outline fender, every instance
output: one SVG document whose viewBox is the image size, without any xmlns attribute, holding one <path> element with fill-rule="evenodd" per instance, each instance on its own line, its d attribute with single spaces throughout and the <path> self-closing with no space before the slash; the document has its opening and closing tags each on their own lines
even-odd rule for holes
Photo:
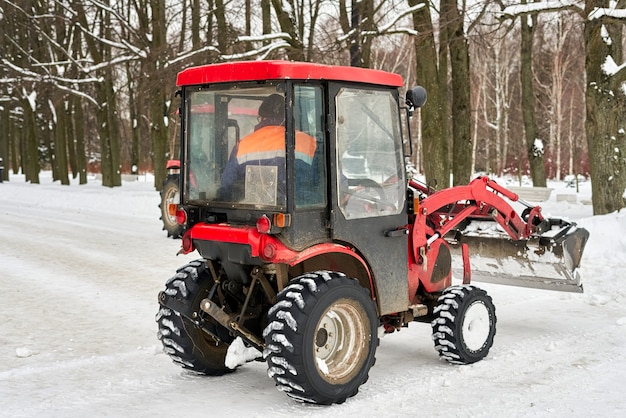
<svg viewBox="0 0 626 418">
<path fill-rule="evenodd" d="M 257 257 L 265 262 L 275 264 L 284 264 L 292 267 L 318 256 L 327 257 L 332 254 L 343 254 L 353 258 L 368 276 L 359 278 L 368 282 L 374 300 L 375 288 L 370 268 L 364 258 L 352 247 L 338 243 L 328 242 L 314 245 L 301 251 L 296 251 L 289 248 L 275 236 L 261 233 L 253 226 L 234 227 L 228 224 L 214 224 L 198 223 L 185 233 L 182 240 L 183 247 L 180 252 L 186 254 L 195 250 L 194 240 L 212 241 L 246 245 L 250 247 L 252 257 Z"/>
<path fill-rule="evenodd" d="M 180 169 L 180 160 L 168 160 L 166 164 L 166 169 L 169 170 Z"/>
</svg>

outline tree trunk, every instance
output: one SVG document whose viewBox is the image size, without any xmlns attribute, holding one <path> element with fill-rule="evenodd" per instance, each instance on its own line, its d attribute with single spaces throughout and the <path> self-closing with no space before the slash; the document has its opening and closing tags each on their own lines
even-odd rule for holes
<svg viewBox="0 0 626 418">
<path fill-rule="evenodd" d="M 68 152 L 68 159 L 69 167 L 71 171 L 73 180 L 78 176 L 79 170 L 77 159 L 77 152 L 76 148 L 77 140 L 75 134 L 74 122 L 75 118 L 74 111 L 74 105 L 75 101 L 74 97 L 70 96 L 68 98 L 68 119 L 66 125 L 67 148 Z"/>
<path fill-rule="evenodd" d="M 56 118 L 56 123 L 54 131 L 54 160 L 56 167 L 57 178 L 61 183 L 63 185 L 69 185 L 68 161 L 67 148 L 67 133 L 68 115 L 66 107 L 66 100 L 64 99 L 55 106 Z"/>
<path fill-rule="evenodd" d="M 84 116 L 81 99 L 77 98 L 73 98 L 73 120 L 75 144 L 76 162 L 76 170 L 79 176 L 79 184 L 87 184 L 87 162 L 85 144 L 84 124 L 85 124 Z"/>
<path fill-rule="evenodd" d="M 297 23 L 295 19 L 295 9 L 293 6 L 293 1 L 289 1 L 289 7 L 284 9 L 282 0 L 271 0 L 274 9 L 276 14 L 282 31 L 290 35 L 290 39 L 288 41 L 290 45 L 287 51 L 287 54 L 290 60 L 299 61 L 305 61 L 304 46 L 301 38 L 299 37 Z"/>
<path fill-rule="evenodd" d="M 12 129 L 10 124 L 8 104 L 5 104 L 0 110 L 0 126 L 5 127 L 0 130 L 0 167 L 4 167 L 0 175 L 0 180 L 8 180 L 8 172 L 10 163 L 9 156 L 9 142 L 11 137 Z"/>
<path fill-rule="evenodd" d="M 262 31 L 263 35 L 271 33 L 272 29 L 271 28 L 271 0 L 261 0 L 262 22 Z"/>
<path fill-rule="evenodd" d="M 168 129 L 165 122 L 167 116 L 166 107 L 166 88 L 160 81 L 165 62 L 164 56 L 167 45 L 165 37 L 166 30 L 165 11 L 165 0 L 150 0 L 152 15 L 151 27 L 153 36 L 149 60 L 149 71 L 151 75 L 149 92 L 150 102 L 150 115 L 154 180 L 154 185 L 157 190 L 161 189 L 166 176 L 166 165 L 168 150 Z M 226 42 L 227 33 L 221 33 L 226 27 L 223 13 L 224 7 L 223 1 L 217 1 L 217 19 L 221 29 L 218 33 L 218 42 Z M 225 48 L 225 45 L 220 44 L 220 49 Z"/>
<path fill-rule="evenodd" d="M 99 106 L 97 110 L 97 119 L 99 126 L 102 182 L 103 186 L 110 187 L 121 186 L 119 136 L 117 106 L 113 78 L 113 71 L 111 67 L 107 67 L 97 72 L 102 81 L 95 86 Z M 106 44 L 100 44 L 92 36 L 85 36 L 85 40 L 90 54 L 95 64 L 111 60 L 111 47 Z M 110 12 L 104 9 L 101 13 L 100 29 L 100 35 L 110 40 L 111 31 Z M 71 4 L 75 9 L 77 19 L 84 28 L 89 27 L 84 9 L 81 2 L 75 2 Z M 110 0 L 106 0 L 104 4 L 108 5 Z"/>
<path fill-rule="evenodd" d="M 220 53 L 225 54 L 228 46 L 228 26 L 226 16 L 226 12 L 224 4 L 224 0 L 215 0 L 215 4 L 214 15 L 216 20 L 217 28 L 217 42 Z M 151 0 L 154 1 L 163 1 L 161 0 Z M 157 30 L 154 27 L 153 30 Z"/>
<path fill-rule="evenodd" d="M 521 16 L 521 60 L 520 67 L 522 112 L 525 134 L 525 141 L 529 161 L 531 178 L 535 187 L 546 187 L 546 178 L 544 162 L 544 151 L 543 142 L 538 137 L 538 132 L 535 117 L 535 104 L 532 69 L 532 59 L 533 37 L 534 31 L 536 24 L 536 16 Z M 530 25 L 528 19 L 533 19 Z M 522 3 L 527 3 L 523 0 Z"/>
<path fill-rule="evenodd" d="M 117 114 L 117 106 L 113 83 L 113 76 L 110 67 L 104 70 L 104 78 L 98 87 L 98 95 L 101 106 L 98 112 L 98 120 L 100 127 L 100 141 L 102 185 L 108 187 L 121 186 L 119 134 Z"/>
<path fill-rule="evenodd" d="M 131 174 L 138 174 L 141 162 L 140 160 L 141 126 L 140 119 L 141 109 L 137 99 L 138 91 L 142 92 L 137 88 L 142 85 L 140 80 L 135 81 L 131 63 L 126 63 L 126 72 L 128 79 L 133 81 L 129 81 L 128 96 L 128 105 L 130 121 L 131 143 L 130 152 Z"/>
<path fill-rule="evenodd" d="M 360 0 L 360 16 L 359 27 L 360 25 L 365 32 L 374 32 L 376 29 L 375 19 L 374 2 L 373 0 Z M 371 55 L 373 36 L 367 35 L 369 36 L 362 37 L 360 41 L 361 57 L 361 61 L 360 66 L 364 68 L 371 68 L 372 65 L 371 60 Z"/>
<path fill-rule="evenodd" d="M 464 29 L 464 21 L 457 8 L 457 2 L 450 0 L 441 0 L 442 16 L 446 20 L 448 47 L 450 55 L 452 101 L 451 105 L 452 125 L 452 138 L 453 152 L 452 163 L 453 185 L 466 185 L 471 178 L 472 156 L 472 147 L 470 89 L 469 48 Z"/>
<path fill-rule="evenodd" d="M 626 148 L 626 140 L 624 130 L 626 110 L 626 99 L 620 87 L 622 80 L 609 76 L 603 71 L 602 67 L 614 46 L 620 49 L 621 45 L 607 44 L 603 38 L 602 29 L 611 23 L 602 19 L 589 19 L 585 21 L 584 38 L 586 53 L 585 67 L 586 71 L 586 117 L 585 128 L 589 154 L 592 188 L 592 199 L 594 215 L 606 214 L 622 209 L 626 204 L 623 197 L 626 184 L 626 166 L 624 152 Z M 608 1 L 598 0 L 587 0 L 585 9 L 587 13 L 597 7 L 608 7 Z"/>
<path fill-rule="evenodd" d="M 441 86 L 440 80 L 441 76 L 437 61 L 437 52 L 433 32 L 433 28 L 429 8 L 429 3 L 425 0 L 408 0 L 410 7 L 425 3 L 425 7 L 413 13 L 413 22 L 414 28 L 419 34 L 415 39 L 415 46 L 417 61 L 416 72 L 417 82 L 425 87 L 428 92 L 428 102 L 420 111 L 422 119 L 423 157 L 424 172 L 427 182 L 432 185 L 436 183 L 440 189 L 449 187 L 450 173 L 448 155 L 449 148 L 446 124 L 447 118 L 446 95 L 441 93 L 446 88 Z"/>
<path fill-rule="evenodd" d="M 192 47 L 194 50 L 199 49 L 201 45 L 200 30 L 201 13 L 200 0 L 191 0 L 191 27 Z"/>
<path fill-rule="evenodd" d="M 310 27 L 313 28 L 309 32 L 306 49 L 306 61 L 309 62 L 313 60 L 315 52 L 316 33 L 313 29 L 316 27 L 320 14 L 322 3 L 318 0 L 312 7 L 310 18 L 311 18 L 311 22 Z"/>
<path fill-rule="evenodd" d="M 35 112 L 27 98 L 22 99 L 24 112 L 23 119 L 23 141 L 24 145 L 22 149 L 22 166 L 26 182 L 39 184 L 39 173 L 40 169 L 39 158 L 39 144 Z"/>
<path fill-rule="evenodd" d="M 375 30 L 374 14 L 375 14 L 373 0 L 352 0 L 349 11 L 345 0 L 339 1 L 339 22 L 344 34 L 350 34 L 348 41 L 348 47 L 350 66 L 357 67 L 369 68 L 371 64 L 371 46 L 373 38 L 370 36 L 363 37 L 362 32 Z"/>
</svg>

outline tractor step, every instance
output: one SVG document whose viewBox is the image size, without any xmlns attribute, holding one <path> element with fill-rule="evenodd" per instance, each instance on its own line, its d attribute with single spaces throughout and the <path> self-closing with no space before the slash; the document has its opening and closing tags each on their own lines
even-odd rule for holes
<svg viewBox="0 0 626 418">
<path fill-rule="evenodd" d="M 484 221 L 482 226 L 472 228 L 450 243 L 452 256 L 453 274 L 457 277 L 463 277 L 463 264 L 460 245 L 464 243 L 469 246 L 471 279 L 475 281 L 539 289 L 583 293 L 581 276 L 577 270 L 587 240 L 589 235 L 588 231 L 573 224 L 563 226 L 526 240 L 513 241 L 508 236 L 492 227 L 485 228 Z"/>
</svg>

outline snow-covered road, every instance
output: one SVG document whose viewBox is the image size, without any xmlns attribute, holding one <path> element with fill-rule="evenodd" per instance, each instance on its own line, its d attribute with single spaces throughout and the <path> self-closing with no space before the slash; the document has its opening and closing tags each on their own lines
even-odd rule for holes
<svg viewBox="0 0 626 418">
<path fill-rule="evenodd" d="M 428 325 L 417 323 L 399 333 L 383 336 L 370 377 L 357 396 L 340 405 L 325 407 L 298 404 L 276 390 L 263 362 L 248 363 L 232 374 L 214 379 L 185 373 L 162 352 L 156 333 L 157 295 L 176 268 L 195 256 L 175 256 L 181 241 L 167 239 L 159 224 L 158 195 L 147 181 L 127 183 L 116 189 L 103 188 L 94 181 L 88 185 L 64 187 L 42 178 L 42 185 L 29 185 L 19 175 L 0 185 L 0 417 L 112 416 L 116 417 L 195 416 L 252 416 L 259 417 L 448 416 L 463 417 L 582 416 L 626 417 L 626 214 L 591 217 L 590 206 L 551 201 L 544 206 L 552 215 L 576 218 L 592 233 L 583 261 L 584 295 L 480 284 L 494 299 L 498 321 L 494 346 L 486 360 L 467 366 L 453 366 L 437 359 Z"/>
</svg>

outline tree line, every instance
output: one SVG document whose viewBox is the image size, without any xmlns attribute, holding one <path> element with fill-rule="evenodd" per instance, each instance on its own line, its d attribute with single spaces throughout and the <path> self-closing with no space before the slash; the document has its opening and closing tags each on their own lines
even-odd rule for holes
<svg viewBox="0 0 626 418">
<path fill-rule="evenodd" d="M 24 174 L 28 182 L 38 183 L 40 170 L 51 169 L 55 180 L 67 185 L 71 175 L 85 184 L 89 172 L 101 172 L 103 186 L 121 186 L 121 173 L 155 172 L 155 188 L 161 188 L 167 159 L 176 157 L 175 139 L 177 134 L 175 74 L 188 66 L 245 59 L 283 59 L 376 68 L 403 74 L 407 87 L 421 83 L 429 92 L 429 102 L 420 112 L 420 140 L 412 162 L 427 179 L 441 187 L 466 183 L 473 173 L 528 175 L 536 186 L 546 185 L 546 179 L 581 174 L 592 177 L 594 214 L 606 213 L 623 208 L 626 172 L 624 116 L 623 21 L 623 0 L 616 3 L 607 0 L 513 1 L 485 1 L 471 4 L 449 0 L 339 0 L 0 0 L 0 154 L 7 168 Z"/>
</svg>

